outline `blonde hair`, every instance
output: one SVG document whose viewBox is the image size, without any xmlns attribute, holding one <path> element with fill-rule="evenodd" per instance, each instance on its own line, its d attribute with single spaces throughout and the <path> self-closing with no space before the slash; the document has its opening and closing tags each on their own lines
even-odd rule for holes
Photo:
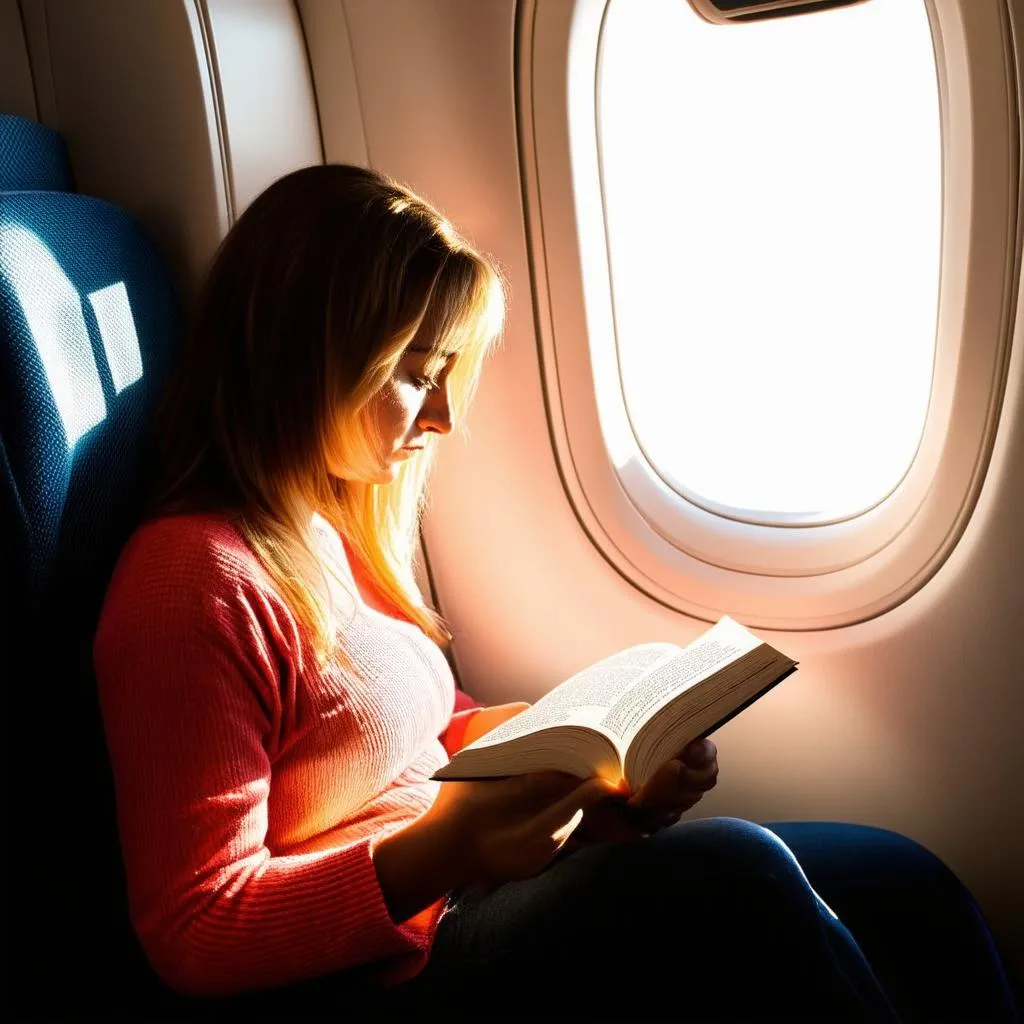
<svg viewBox="0 0 1024 1024">
<path fill-rule="evenodd" d="M 367 406 L 388 380 L 412 338 L 432 347 L 425 372 L 432 375 L 452 351 L 457 354 L 448 378 L 452 420 L 462 430 L 485 354 L 500 333 L 504 312 L 503 287 L 496 269 L 468 245 L 430 204 L 403 186 L 374 171 L 346 165 L 325 165 L 301 169 L 275 182 L 252 203 L 223 240 L 199 298 L 192 329 L 155 424 L 155 512 L 224 511 L 232 516 L 308 635 L 319 659 L 346 653 L 337 646 L 338 630 L 311 518 L 317 512 L 345 538 L 377 591 L 440 645 L 452 638 L 443 620 L 423 603 L 414 578 L 415 541 L 424 504 L 434 445 L 402 463 L 394 481 L 383 485 L 359 480 L 380 447 Z"/>
</svg>

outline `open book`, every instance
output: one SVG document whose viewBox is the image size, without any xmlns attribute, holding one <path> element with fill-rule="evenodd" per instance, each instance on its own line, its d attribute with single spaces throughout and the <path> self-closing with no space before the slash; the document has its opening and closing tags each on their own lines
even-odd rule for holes
<svg viewBox="0 0 1024 1024">
<path fill-rule="evenodd" d="M 725 617 L 685 648 L 669 643 L 646 643 L 622 650 L 570 677 L 526 710 L 465 747 L 432 777 L 439 780 L 463 780 L 499 777 L 535 771 L 558 770 L 584 778 L 596 774 L 616 782 L 624 776 L 634 793 L 666 761 L 677 755 L 688 742 L 711 733 L 796 669 L 796 663 L 759 639 L 736 621 Z"/>
</svg>

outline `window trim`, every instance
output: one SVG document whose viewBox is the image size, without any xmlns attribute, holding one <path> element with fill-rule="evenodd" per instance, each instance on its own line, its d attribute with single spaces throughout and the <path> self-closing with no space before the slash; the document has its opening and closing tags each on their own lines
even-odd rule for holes
<svg viewBox="0 0 1024 1024">
<path fill-rule="evenodd" d="M 800 630 L 828 628 L 872 618 L 913 594 L 937 571 L 962 533 L 979 493 L 995 434 L 1008 366 L 1020 254 L 1018 97 L 1009 15 L 1004 3 L 979 5 L 966 0 L 925 0 L 936 54 L 943 152 L 943 220 L 937 340 L 931 400 L 917 456 L 894 492 L 858 517 L 824 524 L 765 525 L 728 518 L 688 500 L 664 482 L 644 456 L 629 424 L 616 355 L 597 139 L 597 64 L 601 29 L 609 0 L 548 4 L 527 0 L 520 7 L 517 65 L 521 165 L 541 367 L 551 436 L 564 487 L 581 524 L 604 557 L 641 591 L 669 606 L 710 622 L 726 611 L 759 628 Z M 990 59 L 967 61 L 971 52 L 984 52 Z"/>
</svg>

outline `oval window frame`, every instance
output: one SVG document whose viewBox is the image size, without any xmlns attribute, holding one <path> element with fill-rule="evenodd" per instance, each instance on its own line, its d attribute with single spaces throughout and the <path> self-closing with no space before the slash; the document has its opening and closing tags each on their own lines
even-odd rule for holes
<svg viewBox="0 0 1024 1024">
<path fill-rule="evenodd" d="M 772 525 L 739 520 L 688 500 L 666 483 L 646 459 L 628 421 L 617 359 L 598 152 L 597 63 L 607 0 L 549 4 L 528 0 L 520 6 L 517 65 L 517 118 L 538 345 L 552 443 L 565 489 L 581 525 L 610 564 L 645 594 L 686 614 L 712 622 L 726 612 L 757 628 L 800 630 L 831 628 L 869 619 L 893 607 L 924 585 L 948 556 L 974 508 L 990 455 L 1006 382 L 1020 257 L 1020 139 L 1017 77 L 1009 15 L 1004 2 L 982 5 L 963 0 L 925 0 L 936 57 L 940 101 L 943 194 L 939 302 L 932 394 L 918 452 L 902 481 L 889 496 L 857 517 L 807 525 L 796 516 Z M 744 26 L 722 26 L 721 31 L 742 31 Z"/>
</svg>

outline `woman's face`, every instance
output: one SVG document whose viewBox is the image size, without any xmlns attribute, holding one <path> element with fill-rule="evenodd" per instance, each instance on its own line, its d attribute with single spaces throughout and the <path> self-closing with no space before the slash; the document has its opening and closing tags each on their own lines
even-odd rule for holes
<svg viewBox="0 0 1024 1024">
<path fill-rule="evenodd" d="M 377 475 L 368 476 L 363 481 L 384 484 L 394 481 L 403 460 L 417 457 L 417 453 L 430 439 L 430 435 L 447 435 L 452 428 L 448 380 L 456 357 L 453 353 L 447 356 L 441 369 L 431 376 L 427 372 L 427 363 L 437 364 L 428 346 L 417 346 L 414 341 L 403 353 L 392 376 L 368 404 L 365 414 L 370 417 L 379 442 Z"/>
</svg>

